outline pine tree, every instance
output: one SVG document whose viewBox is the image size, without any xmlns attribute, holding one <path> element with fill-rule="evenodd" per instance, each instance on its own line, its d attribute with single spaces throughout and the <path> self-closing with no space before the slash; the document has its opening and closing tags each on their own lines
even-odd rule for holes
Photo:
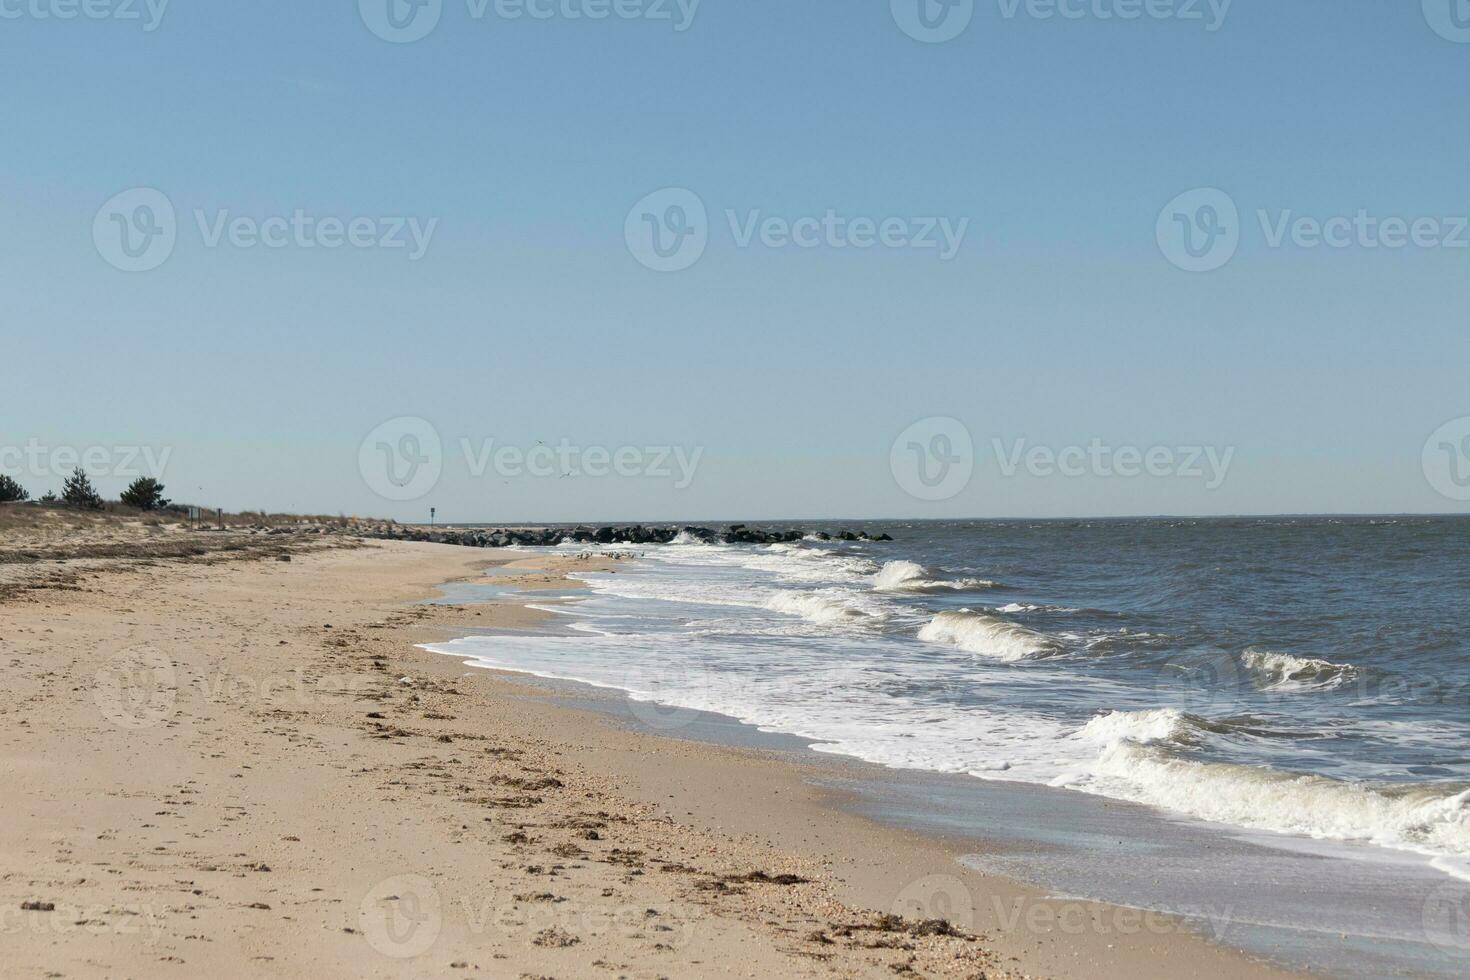
<svg viewBox="0 0 1470 980">
<path fill-rule="evenodd" d="M 28 491 L 8 475 L 0 474 L 0 503 L 18 502 L 29 499 Z"/>
<path fill-rule="evenodd" d="M 101 510 L 104 503 L 84 471 L 79 467 L 64 481 L 62 499 L 69 505 L 86 509 Z"/>
<path fill-rule="evenodd" d="M 166 508 L 170 502 L 163 497 L 164 486 L 155 479 L 146 477 L 139 477 L 121 494 L 120 501 L 125 505 L 146 511 L 156 510 Z"/>
</svg>

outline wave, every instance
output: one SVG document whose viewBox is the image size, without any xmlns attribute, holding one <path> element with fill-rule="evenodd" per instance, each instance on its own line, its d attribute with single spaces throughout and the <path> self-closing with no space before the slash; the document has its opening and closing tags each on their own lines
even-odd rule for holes
<svg viewBox="0 0 1470 980">
<path fill-rule="evenodd" d="M 1370 842 L 1378 845 L 1470 855 L 1470 786 L 1348 782 L 1317 775 L 1291 773 L 1269 767 L 1195 760 L 1182 754 L 1217 734 L 1227 734 L 1238 727 L 1216 723 L 1174 708 L 1115 712 L 1093 718 L 1072 738 L 1102 748 L 1089 774 L 1058 777 L 1053 783 L 1161 807 L 1206 820 L 1321 839 Z"/>
<path fill-rule="evenodd" d="M 1271 691 L 1317 691 L 1337 689 L 1353 681 L 1358 675 L 1358 669 L 1354 665 L 1337 664 L 1318 659 L 1296 657 L 1288 654 L 1248 649 L 1240 655 L 1242 665 L 1260 689 Z"/>
<path fill-rule="evenodd" d="M 1075 737 L 1082 741 L 1110 746 L 1129 739 L 1144 744 L 1167 742 L 1190 744 L 1197 742 L 1196 731 L 1204 726 L 1203 719 L 1177 709 L 1165 708 L 1139 711 L 1115 711 L 1092 718 Z"/>
<path fill-rule="evenodd" d="M 1088 652 L 1097 654 L 1128 653 L 1162 649 L 1173 651 L 1178 640 L 1170 634 L 1160 632 L 1136 631 L 1126 627 L 1119 630 L 1089 637 L 1084 641 Z"/>
<path fill-rule="evenodd" d="M 814 593 L 790 592 L 780 592 L 770 597 L 764 604 L 764 609 L 800 617 L 810 622 L 822 625 L 833 625 L 851 623 L 874 623 L 883 618 L 839 597 Z"/>
<path fill-rule="evenodd" d="M 937 566 L 977 564 L 948 550 L 905 552 L 917 561 L 871 561 L 861 548 L 826 542 L 782 543 L 759 549 L 713 546 L 685 536 L 677 549 L 652 550 L 636 568 L 582 575 L 597 595 L 580 605 L 582 616 L 610 634 L 477 641 L 484 663 L 612 685 L 669 704 L 722 712 L 759 726 L 812 739 L 818 751 L 845 753 L 888 765 L 1062 786 L 1237 827 L 1429 851 L 1458 862 L 1470 857 L 1470 784 L 1450 746 L 1464 741 L 1463 721 L 1398 713 L 1385 719 L 1319 714 L 1312 691 L 1350 690 L 1358 678 L 1379 674 L 1367 653 L 1359 666 L 1232 644 L 1228 650 L 1209 644 L 1215 663 L 1199 674 L 1229 707 L 1219 720 L 1168 708 L 1078 716 L 1100 703 L 1129 707 L 1157 704 L 1158 664 L 1203 640 L 1186 626 L 1176 637 L 1162 632 L 1169 616 L 1042 605 L 1036 595 L 962 592 L 992 586 Z M 1068 651 L 1087 660 L 1101 678 L 1019 667 Z M 675 604 L 616 604 L 622 598 Z M 940 613 L 950 603 L 974 608 Z M 1191 588 L 1176 576 L 1167 588 Z"/>
<path fill-rule="evenodd" d="M 775 543 L 764 549 L 751 552 L 736 553 L 733 558 L 742 567 L 753 570 L 775 572 L 782 580 L 796 582 L 841 582 L 862 583 L 880 567 L 876 563 L 863 557 L 842 552 L 789 543 Z"/>
<path fill-rule="evenodd" d="M 1470 787 L 1353 783 L 1315 775 L 1293 774 L 1270 768 L 1229 763 L 1208 763 L 1180 757 L 1160 747 L 1125 739 L 1104 750 L 1096 766 L 1108 795 L 1118 795 L 1222 823 L 1333 840 L 1352 841 L 1470 855 Z"/>
<path fill-rule="evenodd" d="M 1082 612 L 1083 610 L 1073 607 L 1017 602 L 1012 602 L 1003 606 L 997 607 L 995 611 L 999 613 L 1020 613 L 1041 612 L 1063 614 L 1068 614 Z"/>
<path fill-rule="evenodd" d="M 1215 739 L 1291 740 L 1303 737 L 1303 733 L 1273 726 L 1263 719 L 1241 714 L 1228 720 L 1212 720 L 1174 707 L 1132 711 L 1114 711 L 1092 718 L 1074 737 L 1081 741 L 1107 746 L 1126 740 L 1147 744 L 1169 744 L 1188 747 L 1203 745 Z"/>
<path fill-rule="evenodd" d="M 992 615 L 965 610 L 955 612 L 941 612 L 919 631 L 918 638 L 923 641 L 953 645 L 969 652 L 1009 662 L 1016 662 L 1045 656 L 1061 652 L 1060 644 L 1053 638 Z"/>
<path fill-rule="evenodd" d="M 989 589 L 997 587 L 995 582 L 976 578 L 945 579 L 940 577 L 944 574 L 943 569 L 930 569 L 912 561 L 896 560 L 885 563 L 874 578 L 873 588 L 877 591 L 892 592 L 911 592 L 956 591 L 978 589 Z"/>
</svg>

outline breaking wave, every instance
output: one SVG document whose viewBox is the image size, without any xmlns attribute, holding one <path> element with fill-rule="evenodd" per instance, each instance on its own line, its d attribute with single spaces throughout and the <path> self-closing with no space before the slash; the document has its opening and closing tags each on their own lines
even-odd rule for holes
<svg viewBox="0 0 1470 980">
<path fill-rule="evenodd" d="M 873 588 L 877 591 L 888 592 L 926 592 L 955 591 L 996 588 L 996 582 L 974 578 L 947 579 L 940 577 L 945 573 L 940 569 L 930 569 L 912 561 L 896 560 L 885 563 L 874 578 Z"/>
<path fill-rule="evenodd" d="M 996 616 L 967 610 L 939 613 L 918 632 L 918 639 L 928 642 L 948 644 L 973 653 L 1009 662 L 1016 662 L 1055 654 L 1061 651 L 1060 644 L 1052 637 L 1020 626 Z"/>
<path fill-rule="evenodd" d="M 763 605 L 769 610 L 795 616 L 820 625 L 857 624 L 873 624 L 879 621 L 882 617 L 838 596 L 798 592 L 779 592 L 772 596 Z"/>
<path fill-rule="evenodd" d="M 1258 766 L 1200 761 L 1183 753 L 1230 729 L 1174 708 L 1126 712 L 1117 711 L 1091 719 L 1073 738 L 1102 749 L 1088 777 L 1059 779 L 1056 783 L 1166 808 L 1206 820 L 1321 839 L 1368 842 L 1379 845 L 1454 854 L 1470 854 L 1470 784 L 1437 785 L 1352 782 Z"/>
<path fill-rule="evenodd" d="M 1304 658 L 1269 651 L 1247 650 L 1241 654 L 1241 663 L 1259 689 L 1274 691 L 1316 691 L 1337 689 L 1353 681 L 1358 675 L 1358 669 L 1351 665 L 1337 664 L 1318 659 Z"/>
</svg>

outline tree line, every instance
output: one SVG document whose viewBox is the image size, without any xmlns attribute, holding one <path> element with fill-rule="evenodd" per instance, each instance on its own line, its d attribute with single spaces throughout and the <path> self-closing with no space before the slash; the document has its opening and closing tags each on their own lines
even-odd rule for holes
<svg viewBox="0 0 1470 980">
<path fill-rule="evenodd" d="M 105 503 L 85 472 L 79 466 L 64 481 L 60 497 L 49 490 L 39 501 L 45 504 L 63 504 L 80 509 L 101 510 Z M 164 497 L 165 486 L 157 480 L 149 477 L 138 477 L 124 490 L 119 499 L 122 504 L 143 511 L 163 510 L 169 507 L 172 502 Z M 8 475 L 0 474 L 0 503 L 24 502 L 31 498 L 26 488 Z"/>
</svg>

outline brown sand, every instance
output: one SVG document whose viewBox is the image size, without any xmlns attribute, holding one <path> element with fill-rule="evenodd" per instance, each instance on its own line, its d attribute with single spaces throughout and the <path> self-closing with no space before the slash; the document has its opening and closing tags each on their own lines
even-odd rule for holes
<svg viewBox="0 0 1470 980">
<path fill-rule="evenodd" d="M 147 567 L 89 566 L 52 588 L 43 577 L 0 601 L 0 649 L 9 682 L 0 688 L 0 773 L 5 789 L 0 835 L 0 975 L 7 977 L 543 977 L 838 976 L 1272 977 L 1288 975 L 1202 941 L 1170 919 L 1094 904 L 1046 900 L 1034 889 L 971 872 L 954 862 L 960 844 L 887 828 L 844 812 L 811 779 L 812 767 L 757 752 L 629 733 L 600 715 L 558 707 L 511 676 L 473 670 L 412 645 L 491 628 L 534 628 L 545 616 L 515 603 L 435 607 L 407 605 L 491 563 L 481 551 L 395 542 L 331 548 L 291 540 L 291 562 L 250 551 L 214 561 L 153 557 Z M 526 587 L 562 588 L 561 571 L 592 564 L 568 557 L 521 566 Z"/>
</svg>

